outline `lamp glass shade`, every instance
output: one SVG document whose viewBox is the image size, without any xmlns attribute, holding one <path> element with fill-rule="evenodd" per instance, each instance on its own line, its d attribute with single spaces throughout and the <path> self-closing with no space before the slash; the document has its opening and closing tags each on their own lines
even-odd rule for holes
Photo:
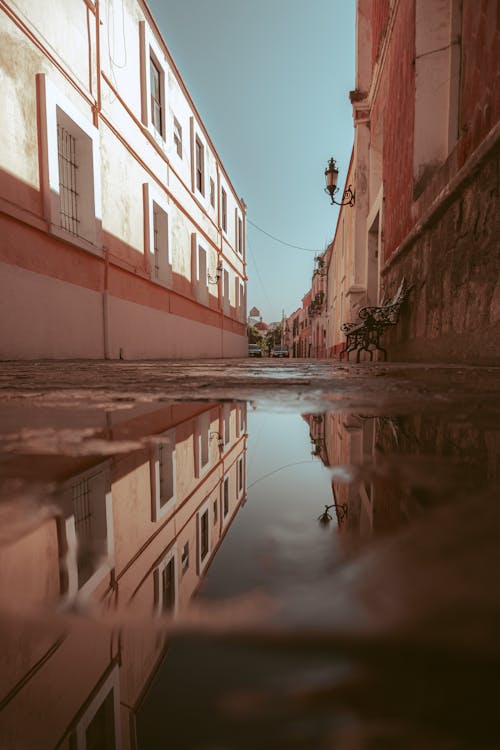
<svg viewBox="0 0 500 750">
<path fill-rule="evenodd" d="M 325 171 L 326 182 L 326 186 L 329 192 L 333 192 L 336 188 L 338 175 L 338 170 L 335 163 L 335 161 L 332 157 L 329 162 L 327 167 Z"/>
</svg>

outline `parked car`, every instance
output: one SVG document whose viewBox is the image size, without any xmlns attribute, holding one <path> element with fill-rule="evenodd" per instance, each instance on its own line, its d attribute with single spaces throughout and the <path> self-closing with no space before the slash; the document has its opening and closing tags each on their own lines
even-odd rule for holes
<svg viewBox="0 0 500 750">
<path fill-rule="evenodd" d="M 249 344 L 248 347 L 248 356 L 251 357 L 262 357 L 262 352 L 261 348 L 259 344 Z"/>
<path fill-rule="evenodd" d="M 273 357 L 289 357 L 289 352 L 288 347 L 284 346 L 277 346 L 272 350 L 271 355 Z"/>
</svg>

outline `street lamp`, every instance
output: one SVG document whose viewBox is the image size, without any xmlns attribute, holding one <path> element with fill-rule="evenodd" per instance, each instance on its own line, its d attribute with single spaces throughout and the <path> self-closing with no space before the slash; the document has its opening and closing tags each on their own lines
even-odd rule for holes
<svg viewBox="0 0 500 750">
<path fill-rule="evenodd" d="M 354 206 L 355 196 L 350 184 L 343 194 L 341 203 L 334 200 L 334 195 L 338 192 L 339 188 L 337 187 L 338 171 L 335 160 L 331 157 L 325 170 L 326 185 L 325 190 L 330 196 L 331 200 L 331 204 Z"/>
</svg>

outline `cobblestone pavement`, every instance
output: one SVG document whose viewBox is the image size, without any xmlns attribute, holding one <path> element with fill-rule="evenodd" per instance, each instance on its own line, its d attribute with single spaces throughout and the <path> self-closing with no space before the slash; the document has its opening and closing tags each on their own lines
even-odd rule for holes
<svg viewBox="0 0 500 750">
<path fill-rule="evenodd" d="M 343 407 L 400 407 L 403 403 L 409 407 L 430 399 L 446 408 L 456 407 L 464 397 L 478 408 L 495 412 L 499 410 L 500 368 L 391 363 L 359 364 L 341 363 L 331 360 L 234 360 L 163 361 L 51 361 L 3 362 L 0 367 L 0 404 L 29 400 L 31 405 L 81 404 L 86 403 L 103 406 L 126 402 L 143 402 L 177 400 L 222 399 L 287 401 L 291 398 L 337 404 Z"/>
</svg>

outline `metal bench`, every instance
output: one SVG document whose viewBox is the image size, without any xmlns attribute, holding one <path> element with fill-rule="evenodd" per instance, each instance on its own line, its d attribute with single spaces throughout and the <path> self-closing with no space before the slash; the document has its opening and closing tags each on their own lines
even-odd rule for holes
<svg viewBox="0 0 500 750">
<path fill-rule="evenodd" d="M 412 285 L 408 285 L 403 278 L 397 291 L 393 298 L 379 306 L 368 306 L 361 309 L 358 314 L 360 320 L 342 324 L 340 329 L 346 334 L 346 344 L 339 354 L 340 361 L 343 354 L 347 353 L 347 361 L 351 351 L 357 350 L 357 360 L 359 364 L 361 351 L 367 351 L 370 355 L 370 362 L 373 358 L 373 350 L 383 351 L 385 361 L 387 358 L 387 351 L 380 346 L 380 337 L 390 325 L 395 325 L 399 319 L 400 309 L 411 291 Z"/>
</svg>

